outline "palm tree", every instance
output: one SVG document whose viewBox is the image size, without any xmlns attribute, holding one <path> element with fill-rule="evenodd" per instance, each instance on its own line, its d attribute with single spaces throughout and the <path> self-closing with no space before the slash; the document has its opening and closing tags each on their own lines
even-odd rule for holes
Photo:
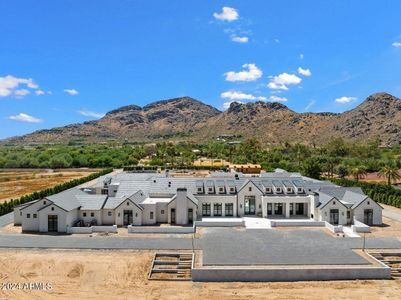
<svg viewBox="0 0 401 300">
<path fill-rule="evenodd" d="M 388 165 L 381 168 L 378 173 L 379 177 L 386 178 L 387 180 L 387 184 L 391 186 L 391 182 L 396 180 L 401 179 L 401 175 L 399 174 L 398 169 L 394 166 Z"/>
<path fill-rule="evenodd" d="M 351 175 L 358 181 L 362 178 L 367 174 L 366 168 L 363 166 L 356 166 L 351 169 Z"/>
</svg>

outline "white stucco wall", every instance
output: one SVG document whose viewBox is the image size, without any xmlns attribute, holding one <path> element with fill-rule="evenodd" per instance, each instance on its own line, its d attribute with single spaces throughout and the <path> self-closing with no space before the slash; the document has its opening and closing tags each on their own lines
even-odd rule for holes
<svg viewBox="0 0 401 300">
<path fill-rule="evenodd" d="M 38 210 L 45 206 L 49 204 L 51 202 L 48 200 L 40 200 L 20 210 L 22 212 L 21 221 L 22 230 L 25 231 L 39 231 L 40 224 Z M 37 216 L 36 218 L 32 218 L 35 213 Z M 28 213 L 30 216 L 30 218 L 27 218 Z"/>
<path fill-rule="evenodd" d="M 103 209 L 102 212 L 102 225 L 114 225 L 116 221 L 115 219 L 116 217 L 115 211 L 111 209 Z M 109 216 L 109 211 L 111 214 L 111 216 Z"/>
<path fill-rule="evenodd" d="M 168 211 L 167 202 L 160 202 L 156 203 L 156 221 L 159 223 L 167 223 L 168 221 Z"/>
<path fill-rule="evenodd" d="M 39 231 L 42 232 L 48 232 L 48 215 L 57 215 L 58 217 L 58 232 L 65 232 L 68 230 L 66 229 L 67 223 L 67 215 L 68 213 L 60 208 L 54 205 L 51 205 L 38 212 L 40 221 L 39 226 Z M 51 209 L 53 208 L 54 210 Z"/>
<path fill-rule="evenodd" d="M 364 210 L 367 209 L 373 209 L 373 225 L 381 225 L 382 223 L 382 209 L 376 202 L 369 198 L 367 198 L 361 203 L 353 210 L 353 214 L 355 219 L 363 223 L 364 223 Z"/>
<path fill-rule="evenodd" d="M 347 223 L 347 209 L 340 201 L 336 200 L 331 200 L 330 202 L 325 205 L 321 210 L 320 208 L 320 214 L 319 221 L 325 221 L 330 222 L 330 210 L 333 209 L 338 209 L 339 213 L 339 225 L 346 225 Z"/>
<path fill-rule="evenodd" d="M 102 211 L 100 210 L 80 210 L 79 213 L 79 218 L 85 222 L 85 223 L 89 223 L 93 220 L 96 220 L 97 224 L 98 225 L 102 225 Z M 92 212 L 94 216 L 92 218 L 91 216 Z M 84 217 L 84 213 L 86 213 L 86 217 Z"/>
<path fill-rule="evenodd" d="M 197 195 L 198 203 L 197 214 L 198 216 L 202 216 L 202 205 L 203 203 L 207 203 L 211 204 L 211 216 L 214 216 L 214 203 L 221 203 L 222 205 L 222 216 L 225 216 L 225 204 L 230 203 L 234 204 L 233 205 L 233 217 L 237 217 L 237 196 L 235 195 Z"/>
<path fill-rule="evenodd" d="M 131 202 L 127 200 L 123 202 L 120 206 L 115 209 L 115 215 L 116 225 L 121 226 L 123 226 L 123 211 L 126 210 L 132 210 L 133 212 L 133 225 L 138 226 L 138 225 L 142 225 L 142 211 L 135 205 Z M 127 205 L 128 201 L 130 203 Z"/>
<path fill-rule="evenodd" d="M 262 215 L 262 192 L 251 182 L 249 182 L 239 191 L 238 196 L 238 209 L 237 207 L 238 216 L 241 217 L 245 216 L 244 208 L 245 206 L 244 202 L 245 198 L 245 196 L 255 196 L 255 215 L 258 216 L 258 215 Z M 253 191 L 249 191 L 249 187 L 251 187 Z"/>
</svg>

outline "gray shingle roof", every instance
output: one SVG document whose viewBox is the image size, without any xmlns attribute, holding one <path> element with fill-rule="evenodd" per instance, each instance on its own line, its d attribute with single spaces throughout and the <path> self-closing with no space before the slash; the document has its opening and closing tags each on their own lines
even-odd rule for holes
<svg viewBox="0 0 401 300">
<path fill-rule="evenodd" d="M 47 197 L 45 198 L 49 200 L 61 208 L 67 211 L 70 211 L 77 208 L 81 206 L 80 202 L 79 201 L 76 196 L 81 195 L 87 195 L 86 193 L 77 188 L 73 188 Z"/>
<path fill-rule="evenodd" d="M 81 205 L 80 210 L 101 210 L 107 198 L 107 195 L 77 195 L 76 197 Z"/>
</svg>

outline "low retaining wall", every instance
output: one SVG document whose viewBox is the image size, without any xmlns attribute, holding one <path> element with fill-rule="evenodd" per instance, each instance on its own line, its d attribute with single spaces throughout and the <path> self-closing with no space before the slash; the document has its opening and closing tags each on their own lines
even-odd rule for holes
<svg viewBox="0 0 401 300">
<path fill-rule="evenodd" d="M 362 233 L 366 233 L 370 232 L 370 227 L 367 225 L 359 221 L 354 219 L 354 225 L 351 226 L 351 228 L 353 232 Z"/>
<path fill-rule="evenodd" d="M 67 227 L 67 233 L 72 234 L 89 234 L 95 232 L 104 232 L 117 233 L 117 226 L 115 225 L 111 225 L 113 226 L 101 226 L 81 227 Z"/>
<path fill-rule="evenodd" d="M 128 233 L 156 233 L 177 234 L 186 234 L 193 233 L 195 232 L 195 228 L 194 226 L 190 227 L 154 227 L 148 226 L 150 227 L 144 226 L 136 226 L 128 225 Z"/>
<path fill-rule="evenodd" d="M 378 267 L 366 268 L 368 267 L 354 268 L 329 268 L 311 268 L 259 269 L 233 268 L 222 269 L 210 268 L 196 268 L 192 270 L 192 281 L 217 282 L 231 282 L 240 281 L 245 282 L 249 281 L 253 282 L 258 281 L 279 281 L 283 282 L 288 281 L 298 281 L 345 280 L 368 279 L 391 279 L 391 269 L 386 266 L 382 268 Z"/>
<path fill-rule="evenodd" d="M 244 227 L 245 225 L 245 221 L 243 220 L 239 221 L 196 221 L 195 224 L 196 227 L 235 227 L 239 226 Z"/>
<path fill-rule="evenodd" d="M 321 221 L 295 221 L 275 220 L 270 220 L 271 226 L 272 227 L 297 227 L 301 226 L 308 227 L 321 226 L 325 226 L 325 222 Z"/>
<path fill-rule="evenodd" d="M 343 226 L 341 225 L 333 225 L 327 222 L 325 222 L 325 227 L 334 233 L 342 233 L 343 231 Z"/>
</svg>

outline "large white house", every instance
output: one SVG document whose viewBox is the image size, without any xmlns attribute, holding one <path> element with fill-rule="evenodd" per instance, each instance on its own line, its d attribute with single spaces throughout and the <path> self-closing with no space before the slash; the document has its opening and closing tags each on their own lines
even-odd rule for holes
<svg viewBox="0 0 401 300">
<path fill-rule="evenodd" d="M 57 232 L 67 232 L 67 227 L 95 225 L 137 226 L 164 223 L 186 225 L 206 217 L 238 217 L 251 216 L 274 219 L 302 218 L 328 222 L 334 225 L 343 225 L 352 224 L 356 220 L 369 225 L 382 225 L 382 207 L 363 193 L 360 188 L 346 188 L 337 186 L 329 182 L 316 180 L 281 170 L 261 174 L 257 177 L 248 177 L 241 173 L 213 173 L 204 178 L 192 177 L 171 177 L 168 172 L 158 173 L 120 173 L 112 177 L 102 176 L 95 187 L 86 189 L 74 188 L 51 196 L 18 206 L 14 210 L 14 224 L 22 226 L 22 231 Z"/>
</svg>

